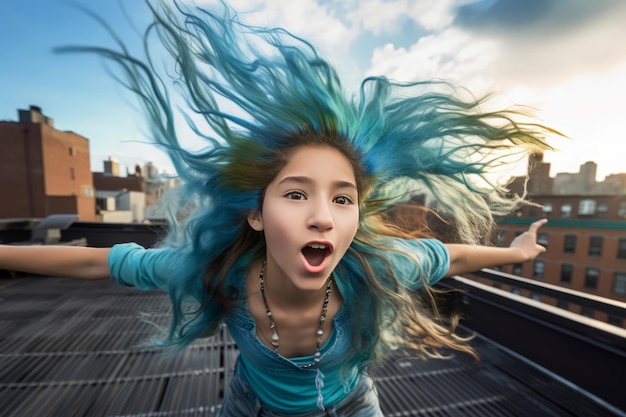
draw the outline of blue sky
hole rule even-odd
[[[347,86],[355,90],[364,75],[383,74],[403,81],[446,78],[479,94],[489,91],[499,91],[503,106],[513,103],[535,106],[542,121],[569,135],[573,140],[552,142],[561,152],[547,154],[545,159],[553,165],[552,172],[575,172],[582,163],[594,159],[599,165],[599,179],[610,173],[626,172],[626,164],[615,153],[626,139],[626,54],[622,51],[626,41],[626,2],[618,0],[247,0],[233,0],[229,3],[239,11],[247,23],[283,27],[313,42],[339,69]],[[71,130],[90,139],[92,169],[102,171],[102,161],[112,156],[131,169],[134,164],[150,161],[165,169],[171,169],[165,155],[145,143],[143,120],[132,97],[108,74],[102,61],[94,56],[55,54],[53,48],[66,45],[113,46],[107,32],[79,8],[85,6],[106,20],[133,50],[139,50],[139,33],[144,29],[149,17],[143,0],[4,0],[0,6],[0,120],[17,120],[17,110],[38,104],[59,130]],[[214,0],[197,0],[196,5],[210,5]]]

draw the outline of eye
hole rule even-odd
[[[341,205],[348,205],[353,204],[353,200],[350,197],[346,196],[337,196],[339,197],[334,197],[336,198],[332,201],[334,202]]]
[[[298,200],[303,200],[306,198],[304,194],[302,192],[296,191],[293,191],[286,193],[285,196],[287,199]]]

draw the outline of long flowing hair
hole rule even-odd
[[[349,290],[357,294],[351,311],[354,324],[352,363],[369,364],[389,349],[402,344],[429,356],[438,356],[440,347],[472,351],[453,331],[455,323],[445,325],[416,299],[402,274],[412,273],[421,260],[398,244],[404,239],[434,236],[425,224],[408,231],[388,221],[387,209],[423,193],[436,203],[429,209],[454,230],[457,241],[469,243],[483,242],[495,226],[494,217],[506,214],[522,202],[524,196],[510,196],[506,187],[491,180],[489,175],[510,157],[548,148],[544,137],[553,131],[533,122],[519,122],[519,110],[480,111],[489,98],[462,97],[462,91],[443,81],[395,82],[381,75],[364,79],[357,94],[347,95],[334,68],[307,42],[282,29],[249,26],[241,22],[235,12],[224,3],[212,10],[148,3],[155,19],[145,32],[146,55],[142,60],[131,55],[120,41],[118,50],[89,47],[68,47],[61,50],[95,52],[120,65],[119,80],[137,95],[149,122],[151,140],[167,151],[184,184],[169,201],[172,222],[168,236],[161,244],[185,254],[185,262],[168,287],[174,311],[170,332],[161,345],[185,346],[193,340],[213,333],[229,308],[241,297],[234,282],[244,276],[248,264],[265,253],[263,236],[249,228],[245,216],[259,207],[265,188],[284,165],[292,149],[311,143],[325,143],[340,149],[351,161],[359,181],[360,225],[355,239],[336,271],[338,277],[350,277]],[[187,126],[207,145],[199,150],[190,150],[181,143],[176,110],[171,98],[173,85],[191,113],[183,113]],[[163,71],[150,46],[155,34],[158,48],[169,52],[170,65]],[[429,270],[423,270],[421,278],[426,285]],[[186,307],[190,299],[196,303],[195,309]],[[425,289],[425,299],[431,299],[431,293]],[[387,259],[393,253],[394,265]]]

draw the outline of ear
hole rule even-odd
[[[247,217],[248,222],[251,228],[256,231],[260,231],[264,230],[262,215],[260,211],[258,210],[254,210],[249,213]]]

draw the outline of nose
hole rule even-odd
[[[334,221],[331,210],[330,204],[320,200],[317,204],[312,205],[312,209],[309,215],[307,222],[307,227],[312,230],[323,232],[330,230],[334,228]]]

